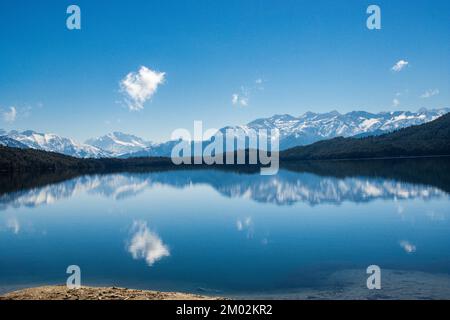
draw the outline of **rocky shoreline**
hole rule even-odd
[[[78,289],[69,289],[65,286],[61,285],[62,286],[45,286],[14,291],[0,296],[0,300],[222,300],[223,298],[176,292],[166,292],[142,290],[137,290],[124,288],[110,287],[82,287]]]

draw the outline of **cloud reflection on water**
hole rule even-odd
[[[162,258],[170,256],[169,248],[165,245],[160,237],[149,229],[146,221],[134,221],[130,231],[132,235],[127,248],[128,252],[132,255],[133,259],[144,259],[149,267],[153,266],[156,262],[162,259]]]

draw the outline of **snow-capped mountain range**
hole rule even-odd
[[[136,152],[143,150],[152,146],[152,143],[136,136],[122,133],[120,132],[114,132],[104,136],[87,140],[86,143],[87,144],[108,152],[109,153],[114,156],[119,156],[125,154]]]
[[[299,117],[295,117],[287,114],[281,115],[275,115],[269,118],[255,120],[244,126],[232,127],[230,128],[239,128],[245,130],[251,129],[255,130],[262,129],[278,129],[280,134],[280,150],[283,150],[298,146],[307,145],[322,140],[331,139],[339,136],[346,137],[359,137],[373,135],[378,135],[394,131],[399,129],[432,121],[445,114],[450,112],[450,108],[444,108],[442,109],[432,110],[422,109],[417,112],[402,111],[388,112],[382,112],[377,114],[361,111],[355,111],[344,114],[334,111],[322,114],[310,112],[305,113]]]
[[[46,151],[60,153],[81,158],[91,158],[110,157],[111,155],[105,151],[90,145],[79,143],[72,139],[61,137],[55,134],[40,133],[30,130],[20,132],[12,131],[0,137],[0,145],[4,145],[12,147],[27,148],[38,149]]]
[[[219,130],[223,132],[227,129],[257,130],[262,129],[278,129],[280,133],[280,150],[284,150],[292,147],[310,144],[322,140],[334,138],[339,136],[348,137],[359,137],[384,134],[399,129],[432,121],[449,112],[450,108],[428,110],[423,108],[417,112],[402,111],[374,113],[355,111],[344,114],[334,111],[323,114],[308,112],[298,117],[285,114],[255,120],[246,125],[225,127]],[[72,139],[61,137],[55,134],[39,133],[30,130],[22,132],[14,131],[6,132],[0,129],[0,145],[23,148],[32,148],[61,153],[72,156],[85,158],[116,157],[170,156],[173,147],[179,141],[172,141],[156,144],[133,135],[118,132],[114,132],[98,138],[90,139],[83,143],[79,143]]]

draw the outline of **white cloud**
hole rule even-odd
[[[266,81],[261,78],[257,78],[250,86],[241,86],[240,91],[232,94],[232,98],[231,100],[233,105],[239,105],[243,107],[249,106],[250,102],[250,96],[255,92],[259,91],[263,91],[264,89],[263,85]]]
[[[157,234],[150,231],[145,221],[134,221],[131,229],[133,234],[128,249],[134,259],[145,259],[148,266],[152,266],[156,262],[165,257],[170,256],[169,248],[165,245]]]
[[[390,69],[395,72],[399,72],[405,68],[407,65],[408,67],[409,62],[404,60],[400,60]]]
[[[438,95],[440,91],[437,89],[430,89],[423,93],[420,97],[423,98],[429,98],[433,96]]]
[[[400,245],[404,250],[405,252],[411,254],[409,253],[414,253],[416,250],[416,246],[405,240],[401,241],[400,240]]]
[[[267,81],[263,80],[265,79],[259,78],[255,80],[255,85],[254,89],[258,91],[263,91],[264,89],[264,83]]]
[[[399,106],[400,104],[400,100],[396,98],[394,98],[392,102],[392,106],[395,107]]]
[[[17,116],[17,111],[15,107],[11,107],[7,110],[10,110],[8,111],[3,112],[3,120],[6,122],[11,123],[15,121]]]
[[[232,95],[232,104],[235,105],[239,102],[239,95],[235,93],[235,94]]]
[[[239,105],[244,107],[248,106],[249,102],[249,97],[244,94],[240,95],[236,93],[232,94],[232,104],[235,105]]]
[[[120,83],[121,89],[126,95],[126,102],[130,110],[135,111],[143,109],[146,101],[150,100],[157,90],[158,86],[164,83],[166,73],[154,71],[142,65],[138,72],[129,72],[124,79],[122,79]]]
[[[240,104],[245,107],[246,105],[247,107],[249,103],[249,99],[246,97],[240,99]]]
[[[409,89],[404,89],[406,90],[399,91],[395,93],[396,98],[397,97],[404,96],[408,96],[409,94]]]

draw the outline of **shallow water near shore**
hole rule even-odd
[[[66,269],[68,265],[80,265],[82,285],[112,286],[167,291],[179,291],[207,295],[250,298],[325,299],[379,298],[396,299],[406,298],[421,299],[450,298],[450,203],[447,160],[424,160],[418,161],[405,160],[400,163],[383,162],[350,164],[345,168],[340,164],[283,168],[275,176],[261,176],[257,173],[213,170],[193,170],[85,175],[58,182],[23,189],[14,187],[0,195],[0,292],[45,284],[64,284],[67,278]],[[382,290],[368,290],[366,268],[370,265],[379,265],[382,272]]]

